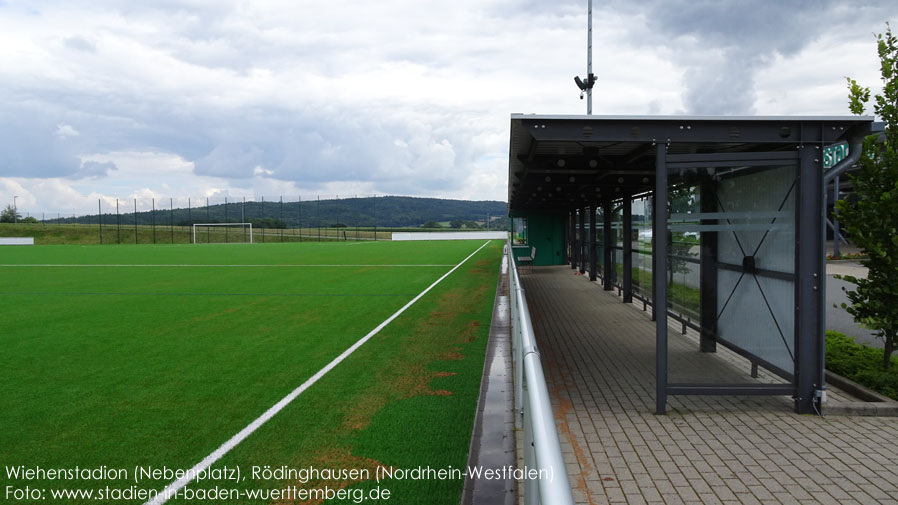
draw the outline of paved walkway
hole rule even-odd
[[[640,305],[621,304],[620,298],[562,266],[537,268],[522,276],[569,470],[577,502],[592,504],[619,503],[716,503],[851,504],[898,503],[898,476],[898,419],[874,417],[806,416],[794,414],[788,397],[718,397],[674,396],[669,399],[668,416],[654,416],[654,323]],[[676,323],[670,325],[671,369],[694,372],[700,359],[702,367],[712,367],[715,374],[747,376],[737,357],[723,350],[713,355],[698,353],[694,335],[679,336]],[[830,403],[854,399],[831,389]],[[762,374],[759,380],[774,380]]]

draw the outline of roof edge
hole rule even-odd
[[[680,115],[565,115],[512,113],[509,117],[513,120],[533,119],[542,120],[572,120],[637,121],[681,121],[685,120],[694,121],[846,121],[869,122],[874,121],[874,116],[859,116],[855,115],[837,116],[813,116],[809,115],[795,116],[743,116],[707,115],[700,116]]]

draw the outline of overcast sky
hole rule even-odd
[[[95,211],[98,197],[113,205],[115,199],[158,198],[250,197],[383,194],[505,200],[506,195],[509,113],[583,114],[586,109],[572,78],[586,72],[586,2],[532,0],[224,1],[0,1],[0,206],[16,200],[19,210],[33,215]],[[738,1],[708,0],[594,1],[594,70],[598,78],[594,99],[595,114],[847,115],[845,75],[879,88],[874,32],[884,32],[886,20],[898,24],[898,1]]]

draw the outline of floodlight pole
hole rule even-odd
[[[587,78],[589,82],[592,78],[592,4],[592,0],[588,0],[588,36],[587,59]],[[587,115],[592,115],[592,84],[586,89],[587,99]]]
[[[582,100],[585,94],[587,98],[587,115],[592,115],[592,89],[596,80],[595,76],[592,72],[592,0],[588,0],[588,28],[587,51],[587,72],[585,80],[581,80],[579,76],[575,76],[574,80],[580,91],[580,99]]]

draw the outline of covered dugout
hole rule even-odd
[[[508,200],[516,247],[536,247],[535,265],[570,264],[610,289],[618,288],[622,300],[667,307],[669,316],[700,334],[696,352],[715,353],[719,344],[745,358],[752,365],[742,382],[691,367],[668,367],[668,317],[656,318],[656,411],[664,414],[668,395],[791,395],[798,413],[820,412],[824,392],[825,320],[825,184],[856,161],[863,137],[870,132],[873,117],[692,117],[654,116],[550,116],[514,114],[511,118]],[[848,140],[850,156],[831,169],[823,169],[823,148]],[[758,366],[767,371],[758,380]]]

